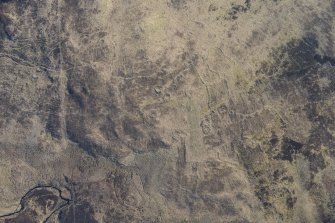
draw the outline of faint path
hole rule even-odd
[[[58,44],[59,50],[59,72],[59,87],[60,103],[60,107],[61,137],[61,145],[63,149],[66,149],[68,144],[67,140],[66,125],[66,111],[65,106],[67,83],[67,78],[66,73],[63,68],[63,59],[62,50],[63,52],[62,45],[62,31],[61,12],[60,1],[62,0],[58,0],[57,3],[58,28],[58,32],[59,36],[58,35],[59,41],[58,39],[59,45]]]

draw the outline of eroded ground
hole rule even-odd
[[[335,222],[335,126],[334,122],[335,94],[335,31],[335,0],[320,1],[308,0],[229,0],[225,1],[175,0],[1,0],[0,5],[0,214],[0,222],[56,222],[60,223],[81,222],[227,222],[236,223],[259,222]],[[37,186],[42,187],[28,193]]]

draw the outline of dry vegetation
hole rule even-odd
[[[0,0],[0,216],[0,223],[52,222],[66,223],[79,222],[225,222],[236,223],[259,222],[335,222],[335,138],[334,112],[335,68],[334,1],[258,0],[201,1],[194,0]]]

